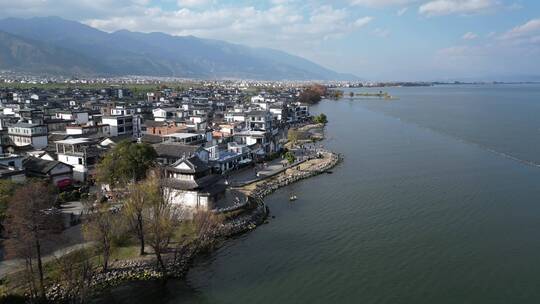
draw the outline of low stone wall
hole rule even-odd
[[[89,287],[96,292],[119,285],[124,282],[146,280],[156,280],[166,278],[181,278],[185,276],[193,260],[201,250],[205,250],[207,246],[198,244],[176,248],[176,251],[165,254],[163,258],[166,265],[167,272],[165,273],[159,270],[156,259],[116,261],[111,263],[110,268],[107,272],[98,273],[93,276]],[[250,198],[252,204],[246,205],[255,205],[250,210],[234,219],[222,225],[214,239],[225,238],[246,232],[255,228],[264,222],[268,214],[268,209],[262,201]],[[72,291],[68,290],[59,284],[55,284],[47,290],[47,299],[55,303],[68,301]]]
[[[259,183],[250,195],[256,199],[262,200],[266,196],[272,193],[278,189],[300,180],[308,178],[325,172],[337,165],[342,159],[341,155],[329,151],[321,150],[320,149],[319,153],[323,154],[324,158],[327,158],[327,160],[317,165],[309,170],[301,171],[296,171],[291,174],[286,174],[283,176],[278,176],[265,182]]]
[[[234,236],[254,229],[265,222],[269,212],[268,208],[264,203],[263,198],[280,188],[301,180],[324,173],[338,164],[342,159],[341,155],[325,150],[318,150],[323,156],[324,161],[307,170],[295,171],[291,174],[284,172],[256,185],[255,189],[249,194],[249,202],[254,204],[241,204],[245,207],[252,205],[251,209],[223,225],[216,238],[224,238]],[[179,249],[175,252],[166,254],[164,260],[167,266],[167,272],[163,273],[158,268],[155,259],[113,262],[109,271],[96,274],[92,279],[91,288],[97,291],[116,286],[123,282],[142,280],[156,280],[168,277],[181,278],[185,276],[193,260],[201,250],[205,250],[205,246],[188,246]],[[47,298],[54,302],[62,302],[68,298],[70,291],[57,284],[48,289]]]

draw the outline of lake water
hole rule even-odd
[[[324,101],[311,110],[316,113],[323,112],[329,116],[325,146],[345,155],[345,161],[333,170],[335,174],[319,176],[282,189],[265,199],[276,219],[250,233],[229,241],[221,248],[196,262],[185,281],[171,281],[166,283],[146,282],[125,284],[103,295],[96,303],[427,303],[540,303],[540,166],[540,85],[499,86],[454,86],[386,89],[399,100],[389,101],[343,99],[339,101]],[[287,198],[293,193],[298,195],[299,201],[290,204]]]

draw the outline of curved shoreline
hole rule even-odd
[[[326,172],[340,163],[343,159],[342,155],[326,150],[318,149],[317,153],[323,157],[310,159],[291,167],[284,171],[261,180],[236,188],[248,196],[250,203],[246,212],[226,223],[215,237],[207,243],[185,246],[167,254],[164,259],[167,265],[167,270],[164,274],[158,269],[155,259],[125,260],[113,262],[111,269],[104,273],[98,273],[92,279],[91,288],[94,294],[130,281],[140,281],[172,278],[183,279],[191,267],[193,261],[199,253],[214,249],[218,241],[224,241],[228,238],[248,232],[265,223],[270,210],[264,203],[264,198],[279,189],[291,184]],[[54,284],[47,290],[47,299],[54,301],[66,301],[71,293],[59,284]]]

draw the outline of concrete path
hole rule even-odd
[[[262,164],[258,164],[253,168],[244,169],[237,172],[233,172],[228,176],[227,180],[231,186],[236,186],[251,182],[254,182],[276,174],[289,168],[293,167],[306,160],[315,157],[317,153],[316,145],[309,144],[304,146],[304,148],[296,148],[288,150],[295,154],[296,162],[292,164],[288,164],[287,160],[279,158]]]

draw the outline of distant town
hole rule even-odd
[[[245,79],[237,80],[201,80],[185,78],[169,77],[130,76],[99,78],[80,78],[57,76],[48,76],[19,73],[12,72],[4,70],[0,70],[0,87],[24,88],[39,87],[62,87],[78,85],[85,86],[90,86],[111,85],[115,86],[128,85],[149,85],[180,84],[184,85],[195,84],[203,86],[228,85],[243,89],[257,87],[275,87],[273,88],[286,87],[290,88],[305,86],[315,82],[323,84],[328,87],[341,88],[363,88],[398,87],[419,87],[439,85],[465,85],[469,84],[478,85],[501,84],[516,84],[539,83],[534,81],[463,81],[459,80],[437,81],[313,81],[286,80],[280,81],[246,80]]]

